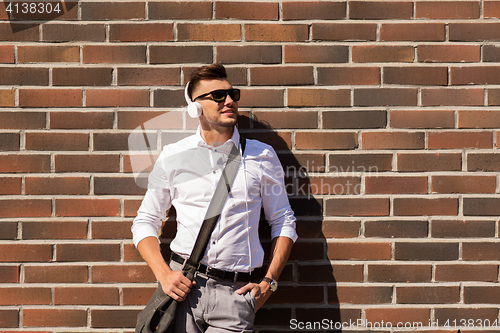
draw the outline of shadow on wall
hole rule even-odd
[[[277,330],[281,332],[285,329],[296,330],[308,322],[324,322],[326,318],[329,328],[342,321],[336,289],[336,281],[333,273],[333,269],[326,255],[326,239],[323,233],[323,206],[322,199],[317,199],[307,193],[301,192],[299,188],[309,188],[309,171],[306,166],[324,166],[324,155],[303,154],[296,156],[290,151],[290,147],[286,140],[266,123],[244,115],[239,118],[238,126],[241,133],[250,139],[257,139],[270,145],[276,150],[286,175],[285,181],[291,205],[297,219],[297,232],[300,238],[294,245],[289,261],[279,279],[280,284],[277,292],[272,295],[264,307],[258,311],[255,321],[256,332],[267,333]],[[162,250],[164,258],[168,260],[170,253],[169,243],[176,233],[175,211],[172,207],[162,231]],[[259,231],[262,244],[266,253],[266,261],[270,250],[270,229],[262,212]],[[352,313],[352,320],[359,318],[359,313]],[[314,163],[310,163],[310,158],[315,158]]]

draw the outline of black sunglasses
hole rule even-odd
[[[232,100],[236,102],[240,100],[240,90],[238,89],[233,88],[231,89],[224,89],[214,90],[210,92],[201,95],[197,97],[193,100],[193,102],[200,98],[207,97],[205,96],[211,95],[213,100],[218,103],[223,102],[226,100],[228,94],[230,96]]]

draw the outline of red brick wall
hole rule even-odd
[[[426,327],[437,322],[448,333],[498,324],[500,297],[499,275],[500,155],[500,47],[500,1],[304,1],[226,2],[110,1],[65,3],[63,16],[14,15],[12,20],[0,3],[0,326],[7,332],[132,332],[136,315],[155,289],[154,277],[132,245],[130,227],[144,190],[134,182],[134,155],[141,155],[141,171],[162,145],[188,134],[197,126],[184,112],[183,86],[193,68],[216,61],[226,64],[233,84],[242,89],[241,111],[245,116],[240,125],[247,135],[273,144],[290,174],[299,164],[308,168],[308,179],[288,178],[292,205],[297,214],[299,237],[277,291],[256,317],[258,332],[292,331],[309,323],[356,323],[347,327],[361,332],[374,326],[391,324],[420,322]],[[135,143],[146,137],[154,152],[129,151],[129,135]],[[163,243],[168,244],[172,225],[167,223]],[[145,132],[133,132],[143,124]]]

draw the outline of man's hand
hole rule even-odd
[[[168,295],[178,302],[182,302],[187,296],[195,283],[191,281],[184,276],[181,271],[171,271],[164,275],[166,276],[159,281],[162,286],[163,291]]]
[[[249,291],[253,294],[256,300],[255,312],[257,312],[264,304],[270,296],[272,292],[268,283],[262,280],[259,284],[255,283],[249,283],[240,288],[235,292],[238,294],[243,294]]]

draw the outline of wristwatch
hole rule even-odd
[[[274,292],[277,290],[278,286],[278,284],[276,280],[266,277],[265,277],[261,279],[263,280],[261,281],[267,281],[265,282],[269,283],[271,291]]]

